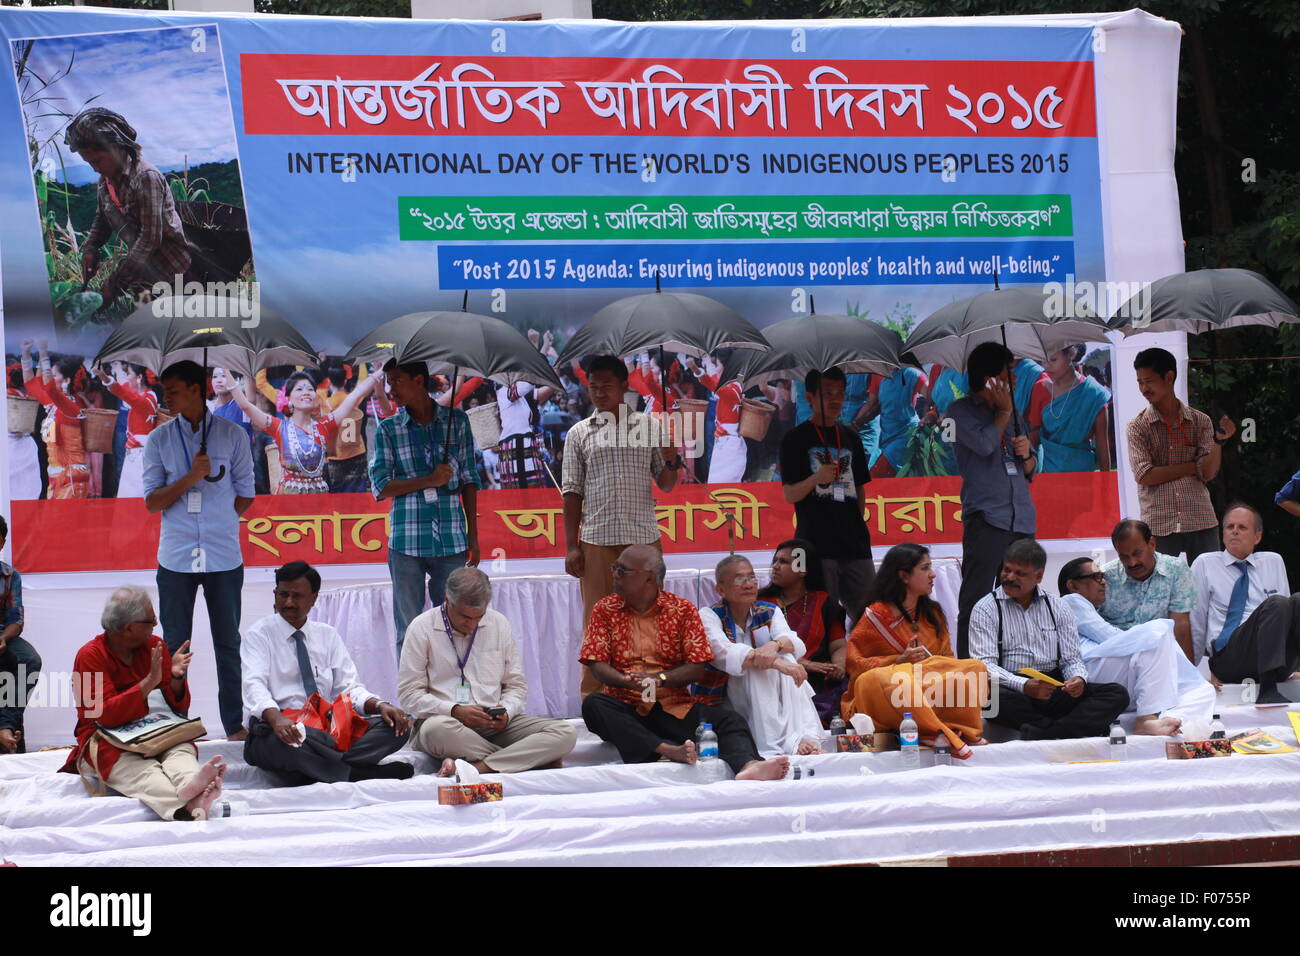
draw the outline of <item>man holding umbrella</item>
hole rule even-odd
[[[584,607],[583,624],[585,631],[595,603],[614,592],[614,562],[631,545],[661,546],[651,482],[665,492],[675,487],[684,462],[653,419],[631,410],[623,403],[629,376],[626,365],[614,355],[596,357],[588,368],[588,389],[595,412],[569,430],[563,460],[562,485],[567,553],[565,563],[567,573],[580,579]],[[585,695],[600,689],[600,682],[584,667],[581,688]]]
[[[1013,354],[1004,344],[986,341],[971,350],[966,367],[971,394],[952,403],[947,414],[955,422],[956,462],[962,479],[961,498],[963,522],[962,581],[959,598],[957,658],[969,657],[968,632],[972,608],[993,589],[1007,547],[1016,539],[1032,537],[1036,531],[1036,512],[1027,484],[1038,463],[1020,420],[1011,427],[1016,377],[1012,370]]]
[[[468,416],[461,410],[450,408],[440,415],[429,391],[429,371],[426,362],[399,363],[391,358],[383,368],[392,402],[401,407],[396,415],[382,420],[377,427],[369,471],[377,499],[393,498],[388,561],[393,588],[393,606],[399,659],[409,623],[424,610],[426,581],[429,597],[435,606],[443,603],[446,580],[455,568],[479,564],[477,525],[477,474]]]
[[[174,653],[191,639],[194,600],[201,584],[207,605],[217,670],[219,710],[225,730],[230,739],[243,739],[239,622],[240,618],[243,568],[239,536],[241,515],[252,505],[255,492],[250,446],[244,429],[228,419],[212,416],[204,400],[206,378],[203,368],[193,361],[179,361],[164,368],[161,378],[166,405],[177,417],[151,432],[145,445],[143,483],[145,505],[150,513],[162,513],[157,576],[160,620],[168,650]]]

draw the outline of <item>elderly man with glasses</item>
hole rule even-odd
[[[690,601],[662,590],[666,570],[661,553],[650,545],[636,545],[623,550],[613,566],[615,592],[594,605],[579,658],[603,687],[583,700],[582,714],[589,730],[616,746],[624,763],[648,763],[662,758],[692,765],[698,759],[693,737],[700,723],[711,723],[718,740],[719,757],[735,772],[736,779],[777,779],[784,776],[790,763],[786,755],[763,760],[744,719],[725,701],[725,674],[709,674],[707,666],[714,658],[697,608]]]
[[[1173,619],[1158,619],[1138,624],[1125,630],[1106,622],[1098,611],[1107,598],[1107,576],[1091,558],[1079,557],[1064,564],[1058,577],[1058,592],[1074,616],[1080,639],[1080,651],[1091,682],[1122,684],[1128,692],[1136,717],[1134,733],[1150,735],[1170,735],[1179,733],[1183,719],[1210,720],[1216,695],[1214,689],[1183,654],[1176,639]]]
[[[445,603],[416,617],[408,628],[398,675],[399,703],[417,719],[412,746],[441,761],[439,776],[454,775],[456,758],[468,761],[480,772],[511,773],[558,766],[576,744],[576,730],[568,721],[524,715],[529,690],[509,619],[489,607],[492,591],[489,577],[477,568],[465,567],[453,571],[446,580]]]
[[[750,561],[742,555],[729,555],[717,564],[715,574],[721,601],[701,611],[701,618],[715,660],[709,669],[726,675],[727,699],[747,722],[761,755],[822,753],[819,744],[822,731],[806,669],[797,662],[807,654],[804,642],[789,626],[781,609],[772,602],[758,599],[758,580]]]

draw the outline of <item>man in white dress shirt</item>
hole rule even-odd
[[[1091,681],[1120,683],[1126,688],[1137,716],[1133,732],[1148,735],[1171,735],[1179,732],[1184,717],[1210,721],[1216,696],[1214,688],[1204,679],[1179,647],[1172,619],[1155,619],[1124,630],[1106,622],[1098,612],[1107,596],[1107,576],[1090,557],[1078,557],[1064,564],[1058,578],[1058,592],[1073,614],[1079,634],[1081,653]]]
[[[797,661],[806,655],[805,644],[789,626],[780,608],[771,602],[757,600],[758,580],[750,561],[740,554],[724,558],[716,567],[716,580],[722,599],[717,605],[701,609],[700,616],[715,660],[710,667],[726,673],[727,700],[747,722],[759,753],[764,759],[787,754],[821,754],[819,745],[822,729],[805,669]]]
[[[407,779],[415,770],[406,762],[380,763],[382,759],[404,746],[410,731],[410,716],[367,690],[360,682],[352,660],[336,628],[307,618],[319,595],[321,575],[308,563],[294,560],[278,569],[275,575],[274,614],[258,621],[246,634],[241,645],[244,719],[249,729],[244,755],[248,764],[288,777],[292,785],[377,779]],[[344,753],[329,733],[300,725],[283,712],[302,708],[313,692],[329,703],[348,693],[357,712],[369,718],[367,730]]]
[[[1112,721],[1128,707],[1129,695],[1122,685],[1115,683],[1091,683],[1079,652],[1076,625],[1071,611],[1056,597],[1040,589],[1047,558],[1043,548],[1030,537],[1014,540],[1005,551],[999,586],[972,608],[969,629],[970,654],[984,663],[990,677],[998,683],[997,713],[989,716],[990,721],[1019,730],[1023,740],[1033,740],[1106,736]],[[1051,680],[1021,674],[1029,667]]]
[[[525,715],[527,685],[509,620],[488,606],[492,590],[489,577],[477,568],[465,567],[453,571],[446,582],[445,603],[421,614],[410,623],[402,652],[398,678],[399,701],[417,720],[413,746],[435,758],[442,758],[441,777],[455,774],[455,759],[465,759],[481,772],[512,773],[543,767],[557,767],[576,744],[576,729],[566,721]]]
[[[1191,620],[1196,662],[1208,652],[1210,670],[1219,683],[1243,683],[1250,680],[1260,685],[1258,703],[1283,703],[1289,701],[1276,687],[1300,666],[1300,594],[1291,594],[1283,560],[1278,553],[1256,551],[1263,534],[1262,516],[1254,507],[1236,502],[1224,513],[1222,538],[1225,550],[1200,555],[1191,566],[1199,597]]]

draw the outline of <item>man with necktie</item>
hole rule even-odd
[[[289,777],[292,785],[377,779],[405,779],[413,776],[413,766],[403,762],[380,764],[381,760],[401,748],[409,735],[411,721],[406,713],[368,691],[360,682],[352,660],[336,628],[307,618],[319,595],[321,575],[307,562],[294,560],[275,571],[274,614],[255,623],[241,643],[244,718],[249,730],[244,755],[248,764]],[[303,727],[284,713],[301,708],[315,692],[329,705],[341,694],[349,694],[355,711],[367,717],[367,729],[346,751],[340,750],[334,737],[325,731]]]
[[[1291,594],[1283,560],[1278,553],[1255,551],[1263,536],[1262,516],[1256,509],[1243,503],[1233,503],[1224,514],[1222,537],[1225,550],[1201,554],[1191,566],[1199,597],[1191,621],[1196,662],[1207,652],[1215,684],[1253,682],[1260,684],[1258,703],[1285,703],[1289,701],[1276,687],[1300,666],[1300,594]]]

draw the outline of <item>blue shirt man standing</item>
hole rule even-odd
[[[240,518],[254,500],[254,476],[247,432],[230,420],[211,415],[204,400],[206,372],[196,363],[182,360],[167,367],[161,375],[165,404],[177,417],[151,432],[145,447],[144,488],[147,511],[163,514],[158,553],[159,616],[165,642],[173,655],[191,638],[194,601],[202,585],[210,623],[218,681],[218,701],[222,723],[229,739],[243,739],[239,627],[244,566],[240,546]]]

